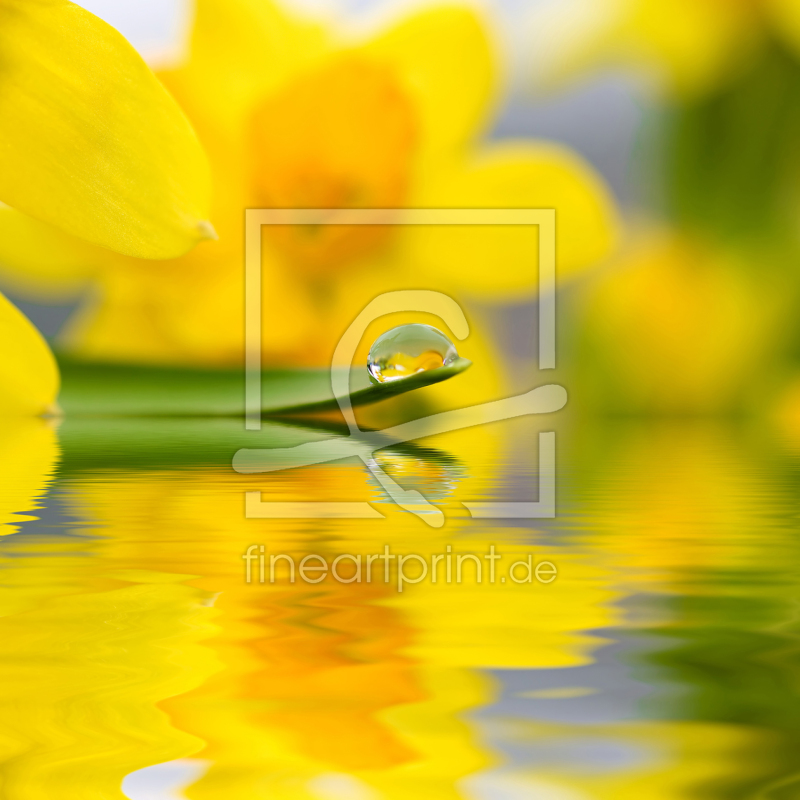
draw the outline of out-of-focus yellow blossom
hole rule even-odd
[[[213,222],[221,237],[179,259],[156,263],[97,252],[93,263],[100,284],[97,301],[72,328],[67,340],[78,354],[95,358],[210,364],[241,363],[243,348],[244,209],[251,207],[555,207],[559,216],[559,267],[564,275],[588,266],[606,254],[614,236],[614,215],[608,195],[597,176],[574,154],[557,146],[525,141],[485,144],[478,141],[489,120],[499,80],[487,29],[473,11],[456,5],[426,8],[367,38],[353,41],[286,13],[273,3],[250,0],[198,0],[189,59],[182,68],[160,75],[193,122],[212,161],[215,185]],[[394,289],[427,288],[491,298],[534,292],[537,239],[536,229],[471,228],[456,235],[447,228],[326,227],[271,229],[263,234],[264,359],[295,364],[329,363],[332,349],[351,320],[377,294]],[[73,266],[93,260],[63,250],[61,280],[77,275]]]
[[[565,5],[558,13],[592,22],[582,25],[558,26],[568,32],[558,43],[543,65],[545,79],[561,79],[604,66],[634,67],[648,71],[658,84],[681,95],[700,94],[712,88],[747,63],[771,34],[800,52],[800,4],[793,0],[660,0],[580,0]],[[536,20],[538,29],[553,21],[549,15]]]
[[[28,415],[39,415],[54,411],[60,383],[59,371],[52,353],[40,333],[18,309],[0,294],[0,417]]]
[[[166,258],[180,255],[214,232],[207,221],[210,190],[208,163],[186,117],[131,46],[114,28],[68,0],[0,0],[0,166],[0,223],[0,264],[36,267],[71,257],[58,251],[71,251],[70,235],[121,253],[146,258]],[[82,260],[73,264],[82,271],[85,266]]]
[[[745,256],[711,246],[689,235],[668,231],[645,234],[640,241],[632,243],[626,257],[587,286],[582,313],[580,344],[573,384],[585,407],[630,413],[702,414],[741,409],[759,389],[752,377],[760,373],[780,333],[781,309],[791,300],[781,286],[763,278],[765,274],[748,269]]]
[[[782,436],[791,449],[797,450],[800,445],[800,377],[795,372],[786,378],[782,387],[778,390],[773,410],[773,425]]]

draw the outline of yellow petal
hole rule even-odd
[[[237,136],[254,106],[261,98],[326,50],[326,35],[321,26],[287,14],[279,5],[269,0],[196,0],[194,25],[191,37],[189,62],[177,69],[159,75],[177,98],[205,139],[215,137],[206,135],[206,130]]]
[[[81,8],[65,0],[0,0],[0,201],[87,241],[130,255],[148,258],[165,258],[179,255],[213,232],[207,220],[210,197],[209,169],[203,152],[185,116],[131,46],[116,30]]]
[[[511,208],[556,209],[557,266],[559,278],[564,278],[597,263],[609,253],[615,239],[617,223],[613,203],[601,180],[586,163],[566,149],[541,144],[506,143],[490,147],[472,161],[431,181],[423,187],[415,205],[433,208]],[[506,296],[535,291],[538,275],[538,229],[532,226],[518,227],[486,226],[460,227],[409,227],[405,232],[408,262],[418,270],[419,279],[427,280],[433,289],[441,281],[483,295]]]
[[[71,295],[84,286],[92,274],[94,265],[100,260],[109,257],[107,252],[69,235],[58,229],[0,203],[0,272],[5,284],[24,294],[31,294],[37,298],[56,299]]]
[[[52,410],[55,403],[60,381],[56,362],[47,344],[39,332],[17,308],[0,294],[0,416],[40,415]]]
[[[421,138],[427,148],[434,150],[462,145],[475,137],[487,120],[499,79],[487,27],[472,9],[454,5],[428,8],[407,17],[364,46],[363,52],[376,57],[394,67],[405,88],[417,103],[422,131]]]

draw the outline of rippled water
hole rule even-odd
[[[262,434],[246,434],[235,420],[67,420],[57,432],[37,421],[0,430],[0,507],[3,615],[0,621],[0,796],[4,798],[216,799],[531,798],[800,798],[800,702],[798,698],[798,449],[758,432],[700,424],[602,425],[558,433],[558,514],[555,520],[473,520],[462,502],[536,500],[538,430],[526,419],[466,430],[379,453],[376,462],[403,487],[417,490],[445,510],[446,523],[439,529],[393,504],[361,463],[346,461],[263,475],[238,475],[229,464],[240,446],[285,446],[335,435],[337,430],[270,424]],[[464,559],[462,579],[409,582],[398,592],[395,560],[387,584],[382,561],[375,561],[372,581],[289,582],[288,561],[262,584],[256,560],[248,584],[243,556],[251,545],[272,555],[350,557],[340,573],[355,578],[355,560],[383,552],[419,556],[406,562],[411,581],[435,555],[477,554],[484,562],[480,583],[474,561]],[[370,502],[383,519],[246,519],[245,492],[261,492],[263,502]],[[509,565],[529,556],[556,566],[556,580],[515,583],[507,577]],[[498,554],[495,583],[488,582],[486,553]]]

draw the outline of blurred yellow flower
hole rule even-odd
[[[243,220],[247,207],[555,207],[559,216],[559,268],[564,275],[586,267],[606,255],[615,233],[611,201],[597,176],[573,153],[552,145],[524,141],[484,144],[477,142],[489,119],[499,81],[489,36],[482,21],[469,9],[452,5],[423,9],[368,38],[353,41],[286,13],[271,3],[251,0],[198,0],[188,62],[179,69],[160,75],[193,122],[212,161],[215,185],[213,222],[221,237],[178,259],[157,263],[100,252],[49,251],[48,274],[19,273],[17,280],[52,288],[54,272],[63,286],[86,277],[90,264],[99,282],[98,299],[69,332],[67,342],[80,355],[97,358],[221,364],[241,362],[243,347]],[[274,362],[329,363],[332,348],[356,313],[379,292],[412,287],[467,293],[489,300],[534,292],[537,231],[473,228],[455,237],[449,229],[324,227],[274,229],[264,235],[264,352]]]
[[[649,231],[633,242],[621,261],[587,286],[583,297],[580,343],[575,363],[574,388],[585,407],[625,413],[706,414],[742,409],[757,392],[754,375],[764,375],[780,331],[781,313],[791,299],[785,287],[765,278],[765,273],[748,270],[747,256],[713,246],[696,237],[675,231]]]
[[[47,263],[48,247],[56,258],[62,246],[70,250],[70,236],[119,252],[145,258],[166,258],[180,255],[214,232],[207,220],[210,188],[207,160],[187,119],[129,43],[106,23],[68,0],[0,0],[0,51],[4,56],[0,77],[0,263]]]
[[[557,41],[557,46],[548,45],[548,51],[553,53],[542,64],[545,79],[561,79],[599,67],[631,66],[646,70],[662,87],[680,94],[699,94],[714,87],[729,74],[744,65],[770,35],[777,37],[796,50],[800,50],[800,5],[794,0],[673,0],[667,3],[662,0],[580,0],[566,5],[557,13],[584,20],[583,24],[558,26],[569,33]],[[540,28],[553,21],[552,17],[538,19]]]

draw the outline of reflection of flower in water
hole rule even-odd
[[[381,469],[393,480],[404,489],[419,491],[430,502],[445,501],[451,498],[465,472],[465,468],[455,459],[446,454],[429,451],[421,448],[417,450],[392,448],[376,452],[372,464]],[[367,472],[367,480],[376,495],[374,501],[382,503],[393,502],[386,494],[372,474]]]
[[[264,701],[266,710],[258,716],[268,726],[283,729],[295,747],[313,760],[343,770],[384,769],[414,761],[417,754],[375,716],[380,710],[397,705],[424,701],[425,694],[415,674],[415,663],[400,654],[411,634],[395,612],[375,603],[386,595],[384,586],[357,584],[350,588],[332,582],[321,589],[262,592],[256,596],[262,615],[250,620],[263,630],[263,637],[250,642],[262,669],[250,675],[243,692],[253,702]]]
[[[542,796],[574,800],[683,800],[690,797],[724,797],[722,786],[757,785],[767,771],[763,767],[770,762],[770,750],[774,743],[770,735],[762,730],[735,725],[688,721],[634,721],[602,725],[562,725],[537,722],[500,722],[506,746],[526,755],[537,767],[528,769],[518,767],[496,772],[495,781],[474,779],[475,786],[515,789],[522,798],[524,792],[542,791]]]
[[[21,521],[33,518],[28,514],[38,507],[53,477],[59,455],[57,436],[52,422],[39,418],[13,418],[0,421],[0,535],[15,533]]]
[[[334,775],[343,775],[387,798],[458,797],[457,781],[493,761],[460,715],[491,700],[492,684],[476,670],[486,666],[577,664],[585,661],[598,642],[584,631],[609,625],[614,616],[602,572],[568,553],[548,556],[565,565],[563,583],[537,587],[415,585],[398,597],[394,585],[384,586],[380,569],[373,584],[344,584],[329,580],[314,586],[301,583],[245,584],[242,555],[250,544],[264,542],[268,553],[308,554],[375,553],[389,540],[398,552],[443,552],[445,539],[431,540],[430,531],[416,519],[388,508],[386,521],[289,520],[245,520],[242,513],[242,492],[263,489],[263,476],[235,476],[227,470],[202,469],[186,473],[115,471],[72,479],[65,485],[71,514],[93,521],[90,570],[94,580],[183,575],[168,591],[191,591],[186,582],[216,596],[213,612],[219,627],[209,644],[224,669],[161,704],[177,728],[208,743],[197,757],[211,761],[209,771],[186,792],[190,798],[309,798]],[[365,487],[363,466],[341,466],[287,472],[268,495],[269,499],[307,496],[311,478],[315,494],[361,497]],[[483,553],[491,541],[507,558],[521,552],[520,533],[493,532],[463,548]],[[462,530],[457,519],[445,527],[448,542]],[[143,619],[141,635],[157,632]],[[33,688],[21,686],[23,696]]]
[[[503,769],[483,741],[481,723],[463,715],[492,704],[495,686],[481,673],[484,668],[566,668],[590,662],[603,630],[621,623],[610,575],[629,577],[628,591],[652,588],[653,577],[671,589],[699,569],[739,570],[749,551],[737,523],[760,535],[745,506],[753,475],[726,453],[718,438],[695,433],[688,451],[672,429],[660,437],[618,438],[595,475],[609,486],[595,499],[593,535],[581,537],[579,547],[541,545],[525,530],[467,527],[456,517],[439,533],[388,507],[386,521],[245,520],[242,513],[242,492],[262,488],[261,476],[240,476],[215,469],[74,474],[60,484],[78,536],[41,539],[5,537],[6,548],[19,548],[5,570],[3,638],[23,659],[3,658],[0,727],[8,731],[9,781],[48,798],[57,780],[61,797],[88,786],[113,794],[124,774],[145,765],[194,754],[211,765],[186,793],[192,798],[317,798],[344,786],[385,798],[461,797],[473,778],[484,787]],[[519,793],[560,786],[590,797],[679,797],[725,775],[747,780],[767,763],[761,732],[712,721],[636,722],[599,726],[529,725],[518,720],[499,724],[505,745],[574,755],[570,763],[547,762],[511,775]],[[371,584],[245,584],[242,554],[250,544],[264,542],[268,553],[375,553],[388,541],[395,552],[442,553],[449,542],[457,552],[484,553],[493,542],[506,564],[531,552],[558,565],[560,578],[551,586],[476,585],[471,564],[463,584],[408,584],[401,596],[380,579]],[[363,466],[285,472],[273,498],[302,496],[310,479],[316,492],[359,497],[365,488]],[[645,754],[643,761],[594,772],[579,746],[590,739]],[[446,437],[476,475],[488,466],[471,463],[479,439],[464,432]],[[16,715],[18,698],[35,710],[29,726]],[[790,563],[792,551],[779,548],[774,558]],[[41,737],[41,719],[48,720],[46,739]],[[216,595],[213,609],[201,604]]]
[[[175,727],[157,705],[168,697],[185,692],[201,682],[217,668],[212,652],[198,643],[212,634],[214,610],[205,604],[206,593],[180,584],[185,576],[138,573],[138,584],[123,586],[109,576],[98,578],[93,571],[97,563],[81,541],[61,545],[43,538],[15,553],[12,543],[22,540],[11,538],[2,557],[5,579],[10,585],[1,593],[3,612],[0,621],[0,744],[4,794],[16,797],[82,799],[91,796],[123,799],[119,786],[123,775],[154,763],[189,756],[201,748],[203,742]]]
[[[785,513],[788,501],[772,488],[769,474],[760,475],[752,462],[752,455],[728,429],[709,423],[664,422],[660,424],[619,426],[609,430],[609,439],[602,444],[603,459],[595,463],[585,461],[575,490],[579,499],[567,524],[582,531],[579,538],[622,570],[631,590],[668,591],[685,590],[688,584],[700,591],[709,573],[747,574],[795,563],[794,539],[785,531],[779,515]],[[765,589],[760,581],[751,584],[756,593]],[[764,520],[774,516],[774,527],[765,526]],[[763,549],[765,535],[770,535],[768,552]],[[582,452],[593,451],[583,441]],[[583,531],[584,519],[591,527]]]

